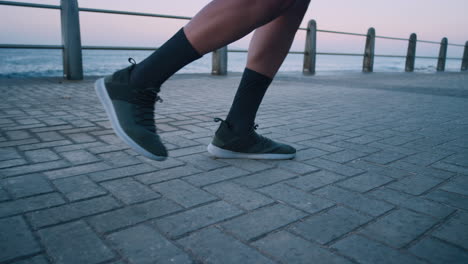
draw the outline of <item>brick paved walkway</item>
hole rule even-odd
[[[422,74],[384,73],[305,77],[298,74],[281,75],[268,92],[258,118],[261,133],[296,146],[299,151],[296,159],[291,161],[218,160],[209,157],[205,150],[216,127],[212,117],[225,117],[240,76],[212,77],[205,75],[179,75],[166,84],[161,95],[166,100],[158,106],[157,124],[172,156],[165,162],[154,162],[137,155],[114,135],[93,91],[91,79],[80,82],[64,82],[58,79],[0,80],[0,263],[297,263],[468,263],[468,74],[462,73]]]

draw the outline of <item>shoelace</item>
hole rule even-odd
[[[158,89],[152,87],[147,88],[138,90],[135,94],[134,100],[137,106],[138,112],[137,117],[140,118],[136,121],[155,133],[154,114],[154,108],[156,102],[163,102],[163,100],[158,94]],[[130,70],[133,70],[137,63],[133,58],[129,58],[128,60],[132,65]]]
[[[262,147],[270,144],[270,139],[261,135],[257,133],[256,132],[259,126],[258,124],[254,124],[250,133],[248,134],[254,135],[252,136],[256,137],[257,144],[261,144]],[[230,128],[231,128],[230,124],[221,118],[215,117],[214,120],[214,122],[220,122],[224,123]]]

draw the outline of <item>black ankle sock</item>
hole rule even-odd
[[[236,133],[242,134],[250,131],[254,125],[256,114],[266,91],[273,80],[269,77],[249,69],[245,68],[239,87],[237,91],[230,110],[226,120]]]
[[[194,48],[188,40],[182,28],[176,34],[152,54],[140,63],[136,65],[131,74],[131,83],[138,86],[147,88],[148,87],[159,87],[170,77],[184,66],[202,57]]]

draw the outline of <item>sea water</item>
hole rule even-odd
[[[0,49],[0,78],[35,77],[55,77],[63,75],[62,56],[62,50],[36,49]],[[129,65],[128,60],[129,56],[133,58],[138,62],[141,61],[153,52],[150,51],[122,51],[100,50],[83,50],[83,68],[85,76],[101,76],[106,75]],[[341,56],[317,55],[316,69],[317,73],[360,72],[362,69],[363,58],[359,56]],[[403,72],[405,67],[405,58],[397,58],[375,57],[374,62],[374,72]],[[211,73],[211,54],[208,54],[200,59],[184,67],[179,73]],[[280,72],[302,72],[303,62],[303,55],[299,54],[289,54],[280,69]],[[247,55],[246,53],[229,52],[228,55],[228,72],[242,72],[245,66]],[[421,59],[417,58],[415,65],[415,72],[431,73],[436,71],[437,59]],[[446,65],[446,71],[460,71],[461,60],[447,60]]]

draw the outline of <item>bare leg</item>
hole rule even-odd
[[[248,68],[272,78],[274,77],[288,53],[293,41],[298,28],[307,10],[310,0],[297,0],[293,6],[280,16],[267,24],[260,27],[256,30],[250,43],[248,56],[247,67]]]
[[[217,49],[239,39],[248,34],[256,28],[265,24],[271,21],[286,11],[295,4],[296,0],[214,0],[206,6],[184,27],[184,31],[188,39],[194,48],[202,55]]]

